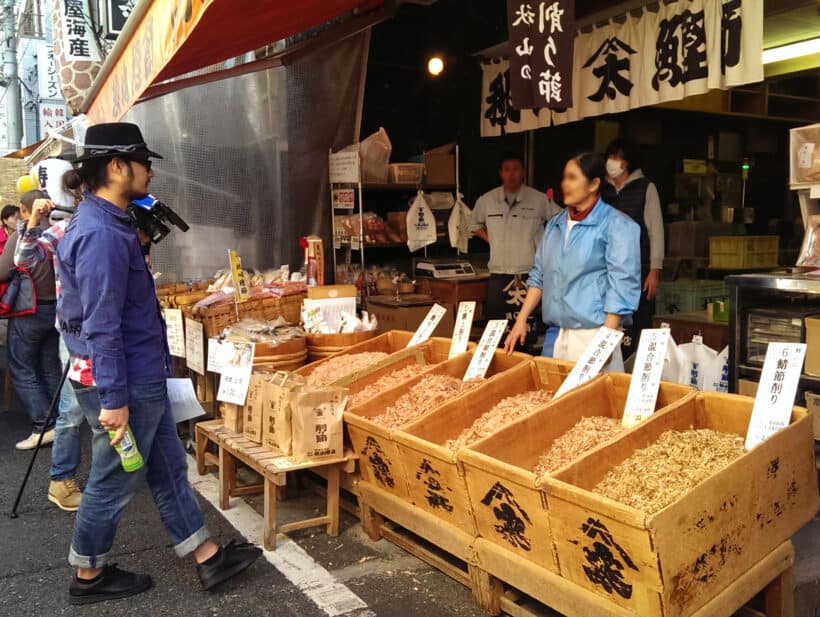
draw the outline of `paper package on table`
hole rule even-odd
[[[294,373],[279,371],[274,374],[266,385],[265,396],[266,400],[264,408],[262,444],[280,452],[285,456],[290,456],[292,449],[291,403],[294,393],[306,384],[306,379]]]
[[[306,386],[295,391],[291,399],[292,451],[293,460],[298,463],[308,459],[319,459],[325,457],[340,457],[343,453],[343,414],[348,398],[347,389],[338,387],[312,387]]]

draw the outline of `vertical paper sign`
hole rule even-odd
[[[226,354],[227,355],[223,348],[225,344],[217,338],[209,338],[208,340],[207,371],[219,374],[221,374]]]
[[[806,345],[798,343],[769,343],[745,443],[746,449],[751,449],[764,441],[772,435],[788,425],[792,411],[806,351]]]
[[[411,347],[419,344],[429,339],[447,312],[446,308],[438,304],[434,304],[418,328],[406,347]]]
[[[170,355],[183,358],[186,356],[185,339],[183,325],[183,317],[180,309],[164,309],[163,313],[166,324],[167,337]]]
[[[354,184],[359,182],[360,178],[360,159],[358,150],[334,153],[329,155],[329,182],[332,184]]]
[[[204,339],[203,328],[203,324],[187,317],[185,319],[185,346],[187,362],[187,366],[192,370],[201,375],[205,375]]]
[[[671,331],[666,328],[643,330],[637,352],[625,408],[622,424],[625,428],[631,428],[654,413],[664,366],[665,357]]]
[[[466,352],[476,307],[476,301],[466,301],[459,303],[457,316],[448,357],[451,358]]]
[[[250,295],[247,279],[243,270],[240,258],[235,250],[229,250],[229,260],[235,297],[237,302],[242,302],[248,299]]]
[[[494,356],[502,337],[506,331],[508,324],[507,320],[489,320],[475,351],[463,379],[465,381],[482,378],[484,377]]]
[[[610,357],[615,348],[619,345],[623,337],[623,331],[610,329],[604,326],[598,332],[579,359],[568,376],[559,389],[554,398],[558,398],[570,390],[592,379],[599,373]]]
[[[218,401],[239,405],[244,405],[252,373],[255,343],[225,341],[222,347],[223,352],[220,385],[217,397]]]

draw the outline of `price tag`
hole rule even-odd
[[[230,353],[223,360],[219,390],[217,396],[218,401],[239,405],[244,405],[250,383],[252,373],[255,344],[243,342],[225,341],[223,345],[223,350],[228,349]]]
[[[602,326],[579,359],[553,398],[558,398],[570,390],[592,379],[599,373],[610,357],[615,348],[619,345],[623,337],[623,332]]]
[[[356,150],[334,153],[329,155],[329,183],[334,184],[358,183],[360,179],[360,163],[359,152]]]
[[[163,313],[166,324],[167,337],[170,355],[183,358],[186,356],[185,342],[185,338],[183,326],[183,317],[180,309],[164,309]]]
[[[221,374],[222,368],[229,351],[225,349],[225,344],[217,338],[208,338],[207,372],[211,372]]]
[[[751,449],[764,441],[769,437],[788,425],[792,411],[806,351],[806,345],[799,343],[769,343],[746,439],[745,448]]]
[[[450,348],[448,358],[452,358],[465,352],[467,349],[476,306],[476,301],[466,301],[459,304],[457,317]]]
[[[465,381],[484,377],[494,356],[502,337],[506,331],[508,323],[507,320],[489,320],[475,351],[463,379]]]
[[[250,296],[249,286],[244,272],[242,269],[241,260],[236,251],[232,249],[229,252],[229,260],[235,297],[237,302],[241,302],[247,300]]]
[[[187,317],[185,319],[185,348],[188,368],[203,376],[205,372],[204,343],[203,324]]]
[[[418,328],[406,347],[411,347],[419,344],[429,339],[447,312],[446,308],[438,304],[434,304]]]
[[[335,209],[353,210],[355,201],[355,193],[353,189],[337,189],[332,191],[332,207]]]
[[[660,329],[646,329],[642,332],[636,356],[622,423],[625,428],[631,428],[654,413],[671,331],[665,327]]]
[[[360,250],[361,246],[361,240],[359,236],[352,236],[350,237],[350,241],[351,249],[354,250]]]

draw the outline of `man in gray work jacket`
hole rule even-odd
[[[523,184],[524,168],[522,156],[515,154],[506,154],[501,158],[500,171],[502,185],[481,196],[477,201],[473,210],[471,230],[477,236],[490,244],[488,295],[485,307],[486,319],[500,319],[515,320],[526,295],[525,276],[532,268],[536,250],[542,238],[546,221],[560,212],[560,208],[543,193]],[[528,321],[529,330],[527,345],[534,343],[536,322],[533,316]]]

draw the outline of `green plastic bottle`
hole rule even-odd
[[[143,459],[137,447],[136,441],[130,426],[127,426],[124,434],[121,440],[117,445],[113,446],[120,457],[122,466],[125,472],[131,473],[136,471],[143,467],[144,463]],[[117,431],[109,431],[109,436],[113,439]]]

